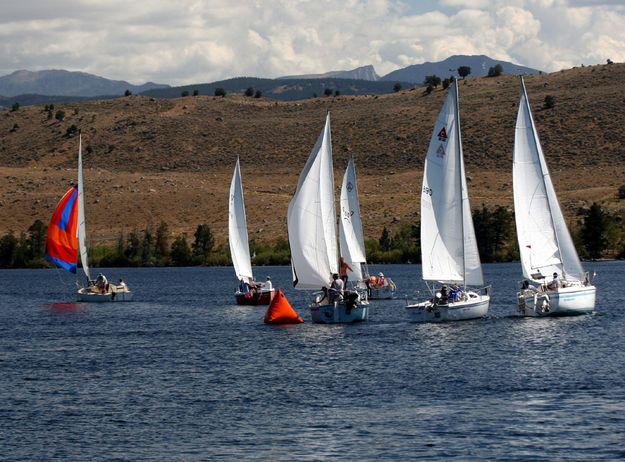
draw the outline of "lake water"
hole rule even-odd
[[[0,270],[0,458],[7,460],[390,460],[454,458],[460,460],[600,460],[625,458],[625,262],[585,263],[586,269],[597,271],[597,314],[548,320],[517,317],[514,291],[521,272],[519,263],[484,265],[485,276],[494,284],[490,315],[485,319],[445,324],[412,324],[407,321],[403,300],[373,302],[368,323],[330,326],[311,324],[305,296],[290,288],[290,267],[255,268],[258,280],[269,273],[307,323],[288,327],[266,326],[262,321],[266,308],[233,306],[232,290],[236,282],[231,268],[178,268],[106,270],[111,279],[122,275],[135,292],[136,303],[91,305],[73,303],[74,276],[54,270]],[[422,288],[419,265],[371,266],[393,278],[403,293]]]

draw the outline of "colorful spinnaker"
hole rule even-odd
[[[46,251],[45,258],[56,265],[76,274],[78,255],[78,240],[77,236],[78,216],[78,186],[73,186],[63,197],[57,206],[53,214],[49,224],[46,242]]]

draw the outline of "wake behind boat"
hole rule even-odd
[[[531,112],[523,78],[521,77],[522,92],[516,122],[513,162],[513,182],[516,228],[522,267],[525,279],[517,296],[519,313],[525,316],[571,315],[588,313],[594,311],[596,289],[583,269],[562,213],[542,150]]]
[[[86,243],[86,229],[84,205],[83,175],[82,162],[82,146],[81,135],[79,135],[78,172],[77,184],[72,187],[63,197],[53,213],[48,229],[45,258],[56,265],[72,273],[76,273],[79,253],[82,269],[86,277],[87,285],[82,287],[78,281],[77,300],[83,302],[106,302],[131,301],[133,294],[121,278],[118,284],[110,284],[104,275],[100,274],[96,280],[91,280]]]
[[[368,308],[366,301],[361,299],[357,292],[344,291],[343,281],[339,278],[338,251],[334,197],[334,177],[332,163],[332,154],[330,124],[330,116],[328,112],[324,128],[311,152],[299,179],[296,191],[289,205],[287,218],[289,241],[291,252],[294,288],[302,290],[317,290],[314,301],[310,306],[312,320],[316,323],[349,323],[367,320]]]
[[[421,198],[421,240],[423,280],[428,284],[432,297],[423,302],[406,306],[411,319],[418,322],[436,322],[472,319],[482,317],[487,314],[490,301],[489,288],[470,289],[469,286],[483,286],[484,282],[472,219],[465,174],[461,140],[457,81],[454,80],[437,120],[426,157]]]
[[[231,252],[231,256],[236,276],[239,281],[239,285],[235,292],[235,298],[237,305],[268,305],[276,294],[269,275],[266,282],[261,284],[254,281],[249,248],[246,216],[243,193],[239,159],[237,158],[230,189],[229,212],[229,244]]]

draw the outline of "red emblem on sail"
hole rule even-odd
[[[444,126],[439,132],[437,136],[440,141],[446,141],[448,137],[446,131],[446,130]]]

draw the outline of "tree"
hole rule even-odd
[[[426,88],[425,93],[429,95],[430,94],[431,94],[434,89],[434,87],[432,85],[428,85]]]
[[[10,268],[14,265],[16,257],[17,247],[18,242],[16,237],[11,233],[9,233],[0,238],[0,267]]]
[[[198,225],[198,226],[194,235],[195,240],[192,246],[193,250],[193,255],[199,258],[202,263],[204,263],[211,252],[213,248],[214,242],[214,238],[211,231],[209,226],[205,224]]]
[[[156,233],[155,251],[155,255],[160,264],[168,257],[170,253],[169,238],[169,230],[168,226],[166,222],[162,221],[158,227]]]
[[[388,230],[385,226],[379,239],[379,244],[382,251],[387,251],[391,248],[391,244],[390,235]]]
[[[151,229],[148,225],[144,233],[144,236],[142,241],[141,264],[144,266],[150,266],[154,265],[155,253],[154,237]]]
[[[441,80],[438,76],[434,75],[430,75],[432,76],[426,76],[425,80],[424,81],[424,85],[430,85],[433,87],[437,87],[440,83],[441,85]]]
[[[249,87],[245,90],[244,95],[247,97],[252,97],[254,95],[254,91],[253,87]]]
[[[494,66],[489,68],[488,75],[488,77],[496,77],[500,76],[503,72],[503,67],[500,65],[502,64],[498,64]]]
[[[124,93],[124,97],[125,96],[127,97],[132,95],[132,92],[128,89],[126,89]]]
[[[55,119],[59,121],[60,122],[64,120],[65,116],[65,112],[62,110],[58,110],[55,115]]]
[[[554,107],[555,105],[555,97],[551,95],[546,95],[544,101],[544,107],[548,109],[550,109]]]
[[[17,102],[16,102],[12,105],[11,112],[15,112],[20,109],[20,104]]]
[[[471,72],[471,67],[467,66],[459,66],[457,70],[459,76],[463,79],[468,76]]]
[[[214,90],[214,95],[217,96],[225,97],[226,96],[226,92],[224,88],[219,87]]]
[[[199,90],[195,89],[193,91],[193,96],[198,96],[199,94]]]
[[[329,88],[326,88],[324,91],[324,95],[327,96],[331,96],[333,92],[333,90]]]
[[[28,260],[39,260],[43,259],[45,252],[45,246],[47,230],[47,226],[42,221],[38,219],[28,228],[28,236],[27,240],[28,254]]]
[[[398,92],[401,91],[402,87],[400,83],[398,82],[394,84],[393,89],[394,92]]]
[[[171,249],[171,259],[173,264],[177,266],[184,266],[189,264],[191,259],[191,252],[185,235],[183,234],[176,238],[172,244]]]
[[[255,95],[254,93],[254,98],[261,98],[262,96],[262,92],[260,90],[256,90]]]
[[[593,203],[584,217],[584,221],[580,231],[580,236],[582,243],[590,258],[597,259],[601,257],[604,250],[608,249],[610,242],[610,238],[614,231],[614,226],[613,222],[609,216],[599,204]]]
[[[447,89],[449,86],[451,82],[452,81],[448,78],[445,78],[442,82],[443,89]]]
[[[335,90],[334,95],[336,97],[340,96],[341,93],[340,90]]]
[[[188,97],[190,93],[189,92],[188,90],[185,90],[181,92],[181,97]]]

